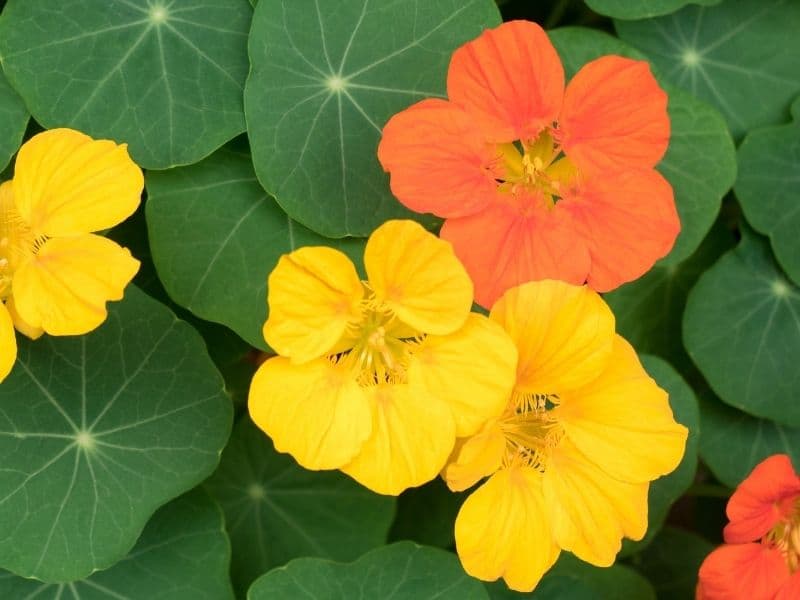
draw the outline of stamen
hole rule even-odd
[[[558,421],[551,416],[550,410],[560,402],[558,394],[526,393],[514,393],[512,397],[509,407],[500,422],[500,428],[506,438],[507,446],[503,463],[506,467],[515,466],[526,466],[544,472],[550,452],[556,447],[563,437],[563,428]]]

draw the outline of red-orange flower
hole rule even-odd
[[[680,228],[670,184],[653,168],[667,149],[670,125],[666,109],[667,97],[653,77],[646,62],[610,55],[590,62],[565,86],[563,66],[545,32],[535,23],[514,20],[486,32],[453,53],[447,80],[449,100],[433,99],[423,100],[388,120],[377,154],[385,170],[391,174],[391,189],[401,202],[417,212],[430,212],[447,219],[439,235],[451,242],[475,283],[476,300],[487,308],[507,289],[527,281],[549,278],[590,286],[604,292],[640,276],[671,249]]]
[[[700,567],[697,600],[797,600],[800,596],[800,480],[787,455],[773,455],[760,463],[740,485],[729,501],[726,512],[730,521],[724,530],[725,544],[713,551]]]

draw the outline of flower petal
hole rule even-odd
[[[475,285],[475,301],[488,309],[506,290],[526,282],[550,278],[581,284],[585,281],[590,267],[589,253],[582,240],[577,239],[561,211],[532,210],[524,211],[508,202],[496,202],[473,216],[447,220],[439,235],[452,243],[457,255],[466,268]]]
[[[536,586],[545,572],[552,567],[559,555],[559,548],[553,541],[545,513],[539,473],[532,468],[501,469],[467,498],[460,510],[455,523],[456,548],[465,571],[473,576],[486,581],[493,581],[502,576],[511,590],[530,591]]]
[[[356,321],[360,318],[360,302],[365,292],[355,268],[349,258],[341,252],[327,247],[304,247],[281,257],[268,279],[268,296],[269,314],[263,328],[264,340],[280,355],[292,358],[297,363],[305,362],[322,356],[329,352],[343,336],[349,323]]]
[[[420,332],[437,335],[444,335],[454,332],[462,326],[469,315],[472,302],[473,286],[463,266],[456,257],[450,244],[438,238],[413,221],[394,220],[386,222],[374,231],[367,243],[364,256],[364,261],[370,285],[378,301],[386,304],[402,322]]]
[[[462,491],[471,487],[481,479],[492,474],[499,469],[506,449],[506,439],[496,421],[489,421],[479,432],[469,437],[456,439],[456,444],[447,464],[441,473],[451,491]]]
[[[304,468],[315,470],[339,468],[353,458],[360,450],[371,432],[371,417],[369,403],[366,395],[349,374],[326,359],[318,359],[299,365],[283,357],[275,357],[268,360],[258,369],[251,383],[248,400],[249,413],[255,424],[271,437],[278,451],[290,453]]]
[[[110,228],[134,213],[139,205],[144,182],[141,170],[129,157],[126,144],[119,145],[109,140],[95,140],[79,132],[68,129],[54,129],[36,135],[23,145],[17,157],[13,182],[16,206],[20,214],[37,236],[59,236],[83,234]]]
[[[408,208],[421,213],[431,212],[441,217],[452,217],[468,215],[481,210],[492,198],[497,185],[495,178],[502,176],[498,150],[492,145],[486,143],[476,130],[469,115],[447,101],[436,99],[429,99],[418,103],[392,117],[384,127],[378,150],[378,157],[385,171],[391,174],[390,182],[392,193]]]
[[[621,336],[616,336],[612,354],[606,368],[597,379],[561,398],[559,406],[554,409],[553,417],[561,423],[568,437],[583,454],[613,478],[631,483],[651,481],[674,470],[683,458],[688,430],[675,422],[667,395],[643,369],[633,348]]]
[[[614,561],[621,547],[621,540],[624,535],[637,541],[643,538],[647,528],[648,505],[647,501],[648,483],[631,484],[618,481],[610,477],[579,451],[565,437],[552,453],[545,469],[543,480],[543,491],[546,509],[557,542],[561,548],[573,552],[578,558],[597,566],[610,566]]]
[[[16,309],[13,296],[7,298],[5,306],[12,320],[15,329],[30,339],[35,340],[43,335],[44,331],[41,327],[35,327],[25,321],[21,317]]]
[[[467,110],[488,141],[499,142],[534,139],[544,127],[551,125],[558,115],[564,92],[564,71],[557,53],[543,29],[535,23],[524,21],[509,21],[496,28],[487,30],[478,38],[461,46],[452,56],[448,72],[447,85],[449,99]]]
[[[455,439],[455,426],[449,409],[444,403],[425,395],[423,390],[404,384],[387,384],[375,386],[365,391],[372,409],[372,433],[355,458],[340,469],[368,488],[380,494],[397,495],[408,488],[418,486],[433,479],[443,467],[453,447]]]
[[[800,496],[800,479],[794,469],[788,454],[775,454],[759,463],[732,495],[727,505],[726,512],[730,522],[724,529],[724,540],[729,543],[744,543],[758,540],[773,528],[780,520],[790,516],[795,503]]]
[[[494,306],[489,317],[500,324],[514,341],[519,353],[516,390],[528,393],[564,393],[593,381],[604,371],[610,359],[614,342],[614,315],[601,297],[586,286],[575,286],[559,281],[545,280],[525,284],[509,290]]]
[[[559,120],[562,149],[583,172],[598,175],[610,169],[617,170],[633,167],[646,169],[654,167],[666,152],[670,133],[670,123],[667,111],[667,95],[654,78],[647,63],[609,54],[588,63],[570,81],[565,91],[563,107]]]
[[[4,303],[0,300],[0,383],[8,376],[16,361],[17,351],[17,347],[14,326],[10,315]]]
[[[666,255],[672,248],[681,227],[670,184],[655,170],[630,170],[589,179],[581,186],[578,194],[562,200],[558,206],[570,214],[576,232],[583,238],[591,257],[591,266],[588,276],[588,285],[600,292],[609,291],[642,275],[652,267],[656,260]]]
[[[140,262],[132,257],[129,251],[107,238],[91,234],[50,239],[40,248],[35,256],[20,266],[14,276],[13,287],[14,304],[19,317],[33,329],[40,328],[52,335],[79,335],[89,332],[103,323],[107,315],[106,302],[122,299],[124,289],[138,271]]]
[[[699,569],[698,598],[705,600],[744,600],[773,599],[782,585],[790,580],[790,572],[780,551],[759,543],[722,545],[708,555]],[[788,595],[787,600],[796,597]]]
[[[500,326],[481,315],[471,313],[464,326],[455,332],[446,336],[428,336],[414,352],[408,371],[409,381],[419,383],[434,397],[445,402],[451,409],[456,425],[456,435],[460,437],[472,435],[489,419],[500,415],[505,408],[515,381],[517,351],[512,341]]]

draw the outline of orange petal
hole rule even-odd
[[[726,510],[730,522],[724,529],[724,540],[729,543],[744,543],[758,540],[791,512],[794,503],[800,496],[800,478],[794,470],[790,458],[783,453],[769,457],[760,463],[740,485],[729,500]]]
[[[598,174],[606,170],[632,167],[651,168],[662,158],[667,148],[670,132],[670,124],[667,112],[667,95],[652,75],[648,63],[612,55],[602,57],[585,65],[568,84],[559,123],[562,134],[562,146],[565,152],[583,172]]]
[[[759,543],[724,545],[716,549],[707,556],[699,570],[698,597],[704,600],[744,600],[773,599],[782,585],[790,579],[790,572],[780,551]],[[786,596],[786,598],[796,598],[796,596]]]
[[[507,203],[495,203],[476,215],[446,221],[439,236],[451,242],[458,257],[466,268],[475,286],[475,301],[488,309],[507,289],[529,281],[545,279],[558,279],[580,285],[586,280],[590,265],[589,253],[582,241],[575,236],[561,211],[541,209],[522,212],[519,208]]]
[[[586,179],[575,196],[568,196],[557,204],[571,216],[575,229],[583,239],[591,255],[591,266],[588,276],[588,285],[600,292],[610,291],[626,282],[636,279],[650,269],[656,261],[670,251],[680,230],[680,224],[670,184],[656,170],[632,170]]]
[[[472,214],[482,209],[490,200],[497,186],[495,177],[502,177],[501,171],[493,172],[501,166],[498,150],[491,144],[486,143],[474,126],[471,117],[451,103],[437,99],[429,99],[418,103],[392,117],[385,126],[378,150],[378,157],[384,169],[391,174],[390,182],[392,193],[407,207],[417,212],[429,212],[445,218]]]
[[[508,142],[518,139],[527,140],[535,138],[544,127],[549,126],[558,116],[564,92],[564,71],[557,53],[543,29],[535,23],[524,21],[512,21],[484,32],[480,37],[462,46],[453,54],[448,73],[447,87],[450,100],[462,106],[469,112],[488,140],[496,142]]]

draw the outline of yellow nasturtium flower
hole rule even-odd
[[[476,435],[460,440],[443,474],[451,490],[463,490],[489,476],[465,501],[455,522],[456,548],[466,571],[479,579],[495,580],[502,576],[511,589],[531,591],[564,549],[595,566],[610,566],[614,561],[623,536],[638,540],[645,535],[647,524],[647,497],[649,482],[675,469],[683,455],[688,430],[675,422],[666,393],[647,375],[630,345],[615,332],[614,317],[605,302],[589,288],[546,279],[510,289],[494,306],[489,319],[501,325],[514,341],[519,353],[516,382],[503,415],[488,422]]]
[[[342,252],[326,247],[304,247],[282,257],[268,279],[269,318],[264,326],[264,339],[280,355],[265,362],[254,376],[249,395],[249,411],[255,423],[272,438],[278,451],[288,452],[307,469],[340,469],[375,492],[393,495],[431,480],[443,468],[457,437],[474,434],[488,418],[497,417],[503,410],[514,379],[517,353],[512,342],[499,325],[471,311],[473,285],[448,242],[442,241],[412,221],[389,221],[377,229],[367,242],[364,258],[368,281],[361,281],[351,261]]]
[[[0,381],[8,375],[15,361],[17,350],[14,329],[33,339],[45,333],[53,335],[75,335],[87,333],[100,325],[106,318],[106,301],[121,299],[125,287],[137,272],[139,264],[128,251],[107,238],[90,233],[112,227],[131,215],[138,207],[143,187],[142,171],[129,157],[126,147],[107,140],[97,141],[79,132],[68,129],[55,129],[38,134],[25,143],[18,153],[13,179],[0,185]]]

